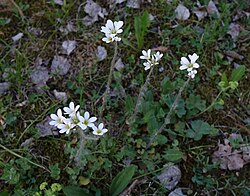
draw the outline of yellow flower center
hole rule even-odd
[[[99,128],[97,131],[98,134],[101,134],[102,132]]]
[[[193,68],[193,64],[189,64],[188,67],[189,68]]]
[[[88,125],[89,124],[88,120],[84,120],[83,124]]]

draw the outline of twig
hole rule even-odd
[[[117,57],[117,53],[118,47],[117,42],[115,42],[115,48],[114,55],[111,62],[110,72],[109,73],[108,80],[107,84],[106,89],[103,95],[103,101],[101,109],[101,113],[100,115],[102,118],[103,114],[103,113],[106,107],[107,101],[107,99],[110,93],[110,87],[112,79],[113,72],[114,70],[115,62]]]
[[[10,0],[12,4],[16,7],[21,17],[24,17],[24,15],[22,11],[18,5],[16,4],[14,0]]]
[[[132,184],[125,190],[119,195],[122,196],[127,196],[131,195],[131,191],[139,184],[142,184],[146,182],[147,180],[146,179],[140,180],[140,181],[136,179],[137,180],[134,180]]]
[[[172,114],[172,113],[176,108],[178,106],[178,102],[179,98],[181,95],[181,94],[185,88],[186,86],[189,82],[191,78],[189,77],[188,79],[180,89],[176,97],[174,102],[171,107],[167,115],[163,124],[158,131],[157,130],[153,137],[148,144],[146,148],[147,150],[155,140],[158,135],[159,134],[163,131],[167,124],[168,125],[170,122],[170,118]]]
[[[48,169],[43,166],[36,163],[20,155],[16,153],[4,146],[0,144],[1,149],[2,148],[11,154],[17,157],[25,160],[31,164],[43,169],[50,173],[51,173]]]
[[[127,124],[131,124],[132,122],[135,118],[138,112],[143,100],[143,98],[148,88],[148,86],[150,82],[150,78],[153,72],[153,70],[154,66],[152,66],[149,73],[148,74],[146,80],[144,84],[141,88],[138,96],[137,102],[135,108],[135,109],[132,116],[131,116],[127,122]]]

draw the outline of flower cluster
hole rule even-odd
[[[107,20],[107,21],[106,25],[101,27],[101,33],[102,31],[105,35],[105,37],[101,39],[107,43],[109,43],[115,41],[121,41],[121,38],[116,35],[123,32],[124,31],[120,28],[123,26],[123,21],[113,22],[111,20]]]
[[[73,102],[71,102],[68,107],[64,107],[63,110],[65,115],[68,115],[68,118],[64,117],[62,113],[62,110],[60,109],[57,110],[57,114],[51,114],[50,116],[52,120],[49,124],[58,128],[60,133],[64,133],[69,134],[70,131],[79,128],[83,130],[87,130],[85,129],[90,128],[94,131],[92,133],[95,135],[102,135],[108,131],[109,130],[105,129],[103,123],[100,123],[97,128],[94,123],[97,119],[96,117],[91,117],[89,112],[87,111],[85,112],[83,116],[81,116],[79,111],[78,111],[80,107],[79,105],[75,106]]]
[[[186,57],[182,57],[180,63],[181,63],[180,70],[184,70],[187,69],[188,75],[189,77],[194,78],[197,73],[197,70],[195,69],[199,68],[199,64],[196,63],[196,60],[200,57],[195,53],[192,55],[188,55],[188,56],[190,60],[190,62]]]
[[[151,51],[149,48],[148,51],[143,50],[142,53],[144,55],[140,56],[140,59],[146,60],[147,61],[142,64],[145,66],[144,69],[147,70],[151,68],[153,66],[159,64],[160,59],[162,58],[163,54],[162,55],[159,51],[154,54],[151,55]]]

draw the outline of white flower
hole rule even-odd
[[[157,62],[163,57],[163,53],[162,55],[159,51],[155,54],[154,53],[154,57]]]
[[[151,68],[152,64],[149,62],[144,62],[143,65],[145,66],[144,69],[147,70]]]
[[[147,62],[144,62],[143,65],[145,66],[144,69],[147,70],[151,68],[152,66],[157,65],[158,65],[161,58],[162,58],[163,54],[161,54],[158,50],[158,52],[152,55],[151,56],[151,51],[150,49],[147,51],[143,50],[142,53],[144,55],[140,56],[140,59],[147,60]]]
[[[60,109],[57,110],[57,115],[55,114],[51,114],[50,116],[52,120],[52,121],[49,122],[50,125],[58,127],[59,125],[65,123],[63,122],[65,119],[66,118],[62,116],[62,110]]]
[[[69,134],[70,130],[74,128],[75,127],[75,123],[74,125],[69,119],[65,119],[67,120],[64,120],[64,124],[62,124],[58,125],[59,130],[60,128],[59,132],[61,133],[65,133],[66,131],[66,134]]]
[[[104,124],[102,123],[101,122],[98,126],[98,128],[95,126],[92,127],[93,131],[92,133],[95,135],[97,135],[101,136],[109,130],[105,129],[104,128]]]
[[[98,119],[95,117],[90,117],[89,111],[88,113],[87,111],[84,113],[84,117],[80,116],[78,117],[80,122],[82,122],[78,124],[81,128],[83,130],[87,129],[87,127],[91,127],[95,126],[93,122],[94,122]]]
[[[194,78],[197,73],[197,71],[196,70],[192,70],[188,72],[188,76],[192,78]]]
[[[107,34],[111,34],[115,36],[116,35],[119,33],[122,33],[123,31],[124,30],[120,29],[123,25],[123,21],[120,21],[116,22],[115,20],[114,24],[111,20],[107,20],[107,21],[106,25],[101,27],[101,32],[105,33],[107,36]]]
[[[111,20],[108,20],[106,24],[106,26],[102,26],[100,31],[104,33],[106,37],[105,37],[101,39],[107,43],[109,43],[115,41],[121,41],[121,38],[116,36],[118,35],[117,34],[124,32],[122,31],[124,30],[120,29],[123,25],[123,21],[120,21],[116,22],[115,20],[114,24]]]
[[[148,51],[143,50],[142,52],[143,56],[140,56],[140,59],[150,60],[151,58],[151,49],[148,49]]]
[[[195,63],[196,61],[199,57],[195,52],[193,55],[188,55],[188,56],[190,60],[190,62],[186,57],[182,57],[180,63],[181,63],[180,70],[188,69],[187,70],[188,72],[192,71],[195,68],[199,68],[199,64]]]
[[[78,104],[76,107],[75,107],[73,102],[70,102],[69,107],[65,107],[62,109],[66,112],[64,113],[70,116],[70,117],[75,116],[77,111],[80,107]]]

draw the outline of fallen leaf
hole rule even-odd
[[[227,157],[228,159],[228,169],[231,170],[238,170],[242,168],[243,168],[244,164],[244,162],[242,158],[242,156],[240,153],[239,155],[237,151],[234,151],[233,154]]]
[[[39,28],[32,27],[28,27],[28,31],[32,34],[36,36],[38,36],[42,35],[43,31]]]
[[[158,46],[160,47],[153,48],[150,50],[155,51],[166,52],[170,49],[168,47],[162,46]]]
[[[66,26],[64,27],[62,26],[58,29],[66,35],[71,32],[77,32],[77,30],[73,23],[72,22],[68,22]]]
[[[220,14],[215,4],[212,0],[210,0],[208,4],[207,9],[208,14],[213,14],[211,15],[216,14],[217,18],[218,16],[219,18]]]
[[[128,0],[126,6],[130,8],[139,9],[140,7],[141,0]]]
[[[196,8],[193,12],[193,14],[194,12],[197,17],[199,21],[206,17],[207,16],[207,12],[205,6],[203,6]]]
[[[2,95],[6,93],[9,89],[10,87],[10,83],[8,82],[3,82],[1,83],[0,84],[0,95]]]
[[[183,193],[181,188],[176,188],[174,191],[170,192],[171,193],[167,196],[185,196]]]
[[[39,85],[39,86],[46,85],[47,80],[48,82],[49,76],[48,71],[46,67],[38,66],[34,67],[31,71],[30,76],[32,83]]]
[[[175,10],[176,16],[177,19],[179,20],[183,20],[183,21],[187,20],[190,16],[190,11],[189,13],[188,7],[187,9],[184,5],[180,4],[179,4]]]
[[[82,176],[79,176],[79,184],[85,186],[89,184],[90,183],[90,179]]]
[[[70,66],[70,64],[68,60],[62,56],[54,56],[51,66],[51,71],[53,74],[66,75],[68,73]]]
[[[54,3],[58,5],[63,5],[63,0],[54,0]]]
[[[31,137],[31,138],[25,140],[20,146],[21,148],[28,147],[34,144],[34,142],[33,144],[34,138]]]
[[[241,55],[234,51],[224,51],[224,53],[225,55],[234,59],[236,59],[243,60],[244,58],[245,57]]]
[[[98,61],[101,61],[105,59],[107,55],[107,49],[106,51],[105,47],[99,46],[98,45],[96,54]]]
[[[23,33],[18,33],[18,34],[12,37],[12,39],[15,43],[16,42],[22,38],[23,37]]]
[[[101,8],[99,5],[92,0],[87,0],[87,2],[84,8],[85,13],[89,14],[83,18],[83,21],[84,25],[89,26],[95,22],[98,21],[98,16],[102,17],[103,19],[106,14],[107,16],[107,12],[106,9]]]
[[[63,101],[64,105],[66,103],[68,98],[67,99],[67,94],[64,92],[58,92],[57,90],[53,90],[53,93],[56,99],[60,101]]]
[[[229,31],[228,29],[227,34],[231,35],[232,39],[235,40],[238,36],[240,32],[241,28],[241,26],[240,25],[235,23],[231,23],[229,26]]]
[[[52,120],[48,115],[44,120],[36,125],[37,130],[38,128],[39,133],[39,137],[43,137],[53,135],[58,135],[58,132],[56,127],[54,126],[49,125],[49,122]]]
[[[156,177],[159,179],[163,186],[169,190],[171,190],[175,188],[175,187],[178,183],[181,178],[181,172],[178,166],[173,165],[173,163],[169,163],[163,166],[166,167],[161,173],[161,174]]]
[[[76,47],[76,41],[67,40],[69,41],[64,41],[62,45],[63,52],[67,54],[68,55],[70,55],[72,52]]]
[[[120,71],[121,70],[123,69],[125,65],[123,64],[125,63],[123,63],[121,58],[119,58],[116,62],[114,66],[116,70]]]

